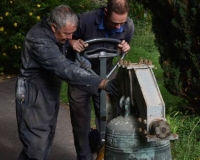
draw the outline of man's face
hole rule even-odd
[[[74,32],[75,32],[77,28],[76,26],[71,24],[67,24],[67,25],[59,29],[57,28],[55,24],[52,24],[51,28],[54,33],[55,36],[58,42],[61,42],[59,43],[64,44],[67,40],[72,39],[72,36]]]
[[[119,29],[121,26],[122,25],[126,22],[128,15],[128,13],[122,14],[118,14],[114,12],[113,11],[111,15],[107,15],[107,13],[105,10],[105,24],[108,29]]]

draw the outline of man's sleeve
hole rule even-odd
[[[34,49],[32,55],[35,60],[40,64],[40,66],[48,72],[50,72],[63,80],[84,90],[92,94],[96,94],[98,90],[99,85],[102,80],[102,78],[92,74],[83,69],[79,67],[76,63],[69,60],[63,55],[59,49],[59,47],[53,41],[45,39],[45,40],[40,39],[32,43]]]

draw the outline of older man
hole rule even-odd
[[[16,114],[18,126],[18,131],[20,139],[23,145],[23,149],[17,160],[46,160],[54,138],[58,113],[59,107],[59,95],[62,80],[66,81],[91,94],[97,94],[98,90],[103,88],[109,91],[115,91],[111,89],[114,83],[93,75],[81,68],[75,63],[69,60],[65,57],[67,41],[72,38],[72,34],[76,31],[78,20],[76,15],[70,7],[63,5],[54,8],[49,16],[38,23],[30,29],[26,36],[23,47],[21,57],[22,61],[22,65],[16,85]]]

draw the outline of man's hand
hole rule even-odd
[[[78,52],[80,52],[84,51],[87,46],[88,48],[88,44],[85,44],[83,40],[79,39],[77,40],[69,40],[69,42],[73,49],[74,50]]]
[[[103,89],[111,95],[115,97],[118,97],[119,95],[118,87],[118,83],[116,79],[112,79],[110,80],[106,80],[106,82],[104,84],[102,89]]]
[[[118,43],[118,48],[120,49],[122,53],[127,53],[130,49],[130,47],[128,43],[124,40],[123,39],[119,45]]]

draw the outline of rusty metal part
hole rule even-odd
[[[149,126],[150,130],[150,134],[152,135],[156,135],[157,137],[162,139],[167,137],[169,136],[171,132],[169,124],[165,121],[161,119],[157,120],[156,120],[150,123],[150,128]]]
[[[139,63],[133,63],[123,60],[120,61],[118,67],[119,67],[117,75],[117,78],[120,83],[119,84],[120,97],[125,96],[125,98],[130,97],[131,106],[131,110],[136,117],[142,121],[138,121],[138,130],[140,127],[140,134],[146,137],[148,142],[160,140],[171,140],[178,139],[178,136],[170,133],[170,128],[166,121],[165,116],[165,105],[152,69],[154,67],[151,60],[143,59],[141,57]],[[151,130],[149,129],[151,125]]]

